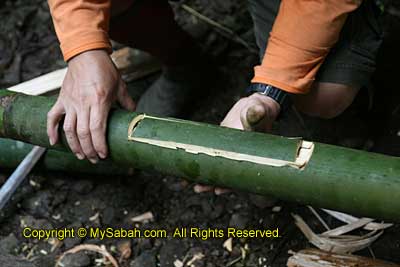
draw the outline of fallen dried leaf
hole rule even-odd
[[[227,251],[232,252],[232,238],[230,238],[226,240],[223,244],[223,249],[224,247]]]
[[[359,218],[353,216],[348,214],[335,211],[331,210],[323,209],[321,209],[333,217],[343,222],[348,223],[352,223],[358,220]],[[394,225],[390,223],[380,223],[372,222],[367,224],[363,227],[363,229],[368,230],[382,230],[392,226]]]
[[[299,215],[293,215],[296,224],[306,237],[309,241],[311,243],[320,249],[326,251],[338,253],[351,253],[368,247],[377,239],[383,234],[383,231],[379,231],[375,230],[363,236],[347,235],[336,235],[340,232],[347,232],[343,231],[343,227],[339,227],[340,230],[334,229],[327,232],[333,232],[333,235],[327,235],[326,233],[320,234],[315,234],[311,229]],[[355,222],[361,227],[367,223],[366,219],[362,224]],[[351,225],[344,230],[357,229]]]

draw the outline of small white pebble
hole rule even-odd
[[[282,207],[280,206],[275,206],[272,208],[272,212],[280,212],[282,209]]]
[[[30,185],[33,187],[40,188],[40,184],[33,180],[29,180]]]
[[[174,261],[174,266],[177,267],[183,267],[184,266],[183,262],[178,259]]]
[[[56,214],[58,215],[52,215],[52,218],[55,220],[59,220],[61,218],[61,214]]]

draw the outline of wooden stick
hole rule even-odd
[[[24,82],[11,87],[6,90],[23,93],[29,95],[40,95],[57,89],[61,87],[63,81],[67,71],[67,68],[63,68],[38,77]]]

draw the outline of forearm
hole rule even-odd
[[[261,66],[255,67],[255,75],[252,82],[264,83],[272,85],[292,93],[307,93],[311,86],[315,78],[317,72],[330,50],[337,41],[348,14],[359,7],[361,0],[348,1],[344,0],[307,1],[301,0],[282,0],[280,8],[272,30]]]
[[[74,56],[85,51],[96,49],[105,49],[111,52],[111,46],[108,35],[109,20],[110,14],[110,0],[48,0],[49,5],[57,35],[60,42],[60,46],[65,60],[68,60]]]

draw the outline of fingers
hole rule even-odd
[[[103,159],[107,157],[108,150],[107,146],[106,137],[107,119],[109,111],[109,107],[102,105],[96,105],[91,108],[90,115],[90,123],[89,130],[90,128],[91,137],[94,149],[99,157]]]
[[[89,160],[91,162],[94,164],[98,162],[98,157],[92,142],[92,138],[91,135],[89,122],[90,116],[90,112],[88,108],[84,108],[86,109],[81,109],[80,112],[77,117],[77,125],[76,129],[78,138],[79,138],[79,142],[83,152]]]
[[[74,110],[70,110],[66,112],[63,128],[69,146],[71,150],[76,156],[77,158],[81,160],[85,158],[84,154],[80,145],[77,134],[76,135],[77,119],[77,115],[75,111]]]
[[[47,115],[47,134],[49,138],[49,141],[50,145],[55,145],[58,141],[58,129],[59,123],[65,113],[64,108],[61,102],[57,101]]]
[[[103,159],[107,157],[108,150],[106,140],[106,127],[109,109],[108,105],[93,105],[89,111],[88,107],[79,110],[79,116],[75,109],[67,110],[63,127],[67,141],[71,150],[76,156],[80,161],[86,157],[93,163],[98,163],[98,157]]]
[[[129,111],[133,111],[136,109],[136,105],[135,103],[129,94],[126,87],[126,84],[121,80],[119,85],[118,96],[117,95],[118,101],[123,108]]]

